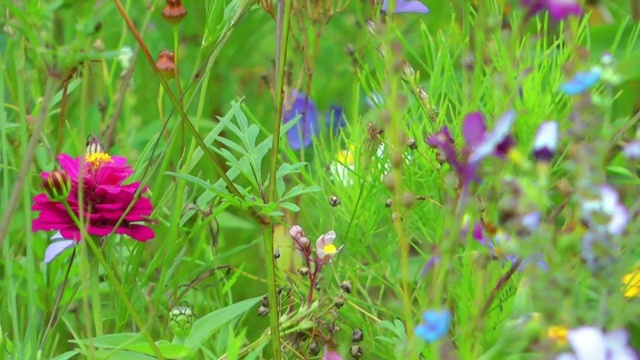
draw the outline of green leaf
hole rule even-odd
[[[67,360],[72,358],[76,355],[81,353],[80,352],[79,350],[73,350],[66,352],[55,357],[50,360]]]
[[[144,342],[141,334],[133,333],[121,333],[117,334],[109,334],[97,337],[91,340],[94,346],[106,349],[120,349],[132,351],[140,354],[155,355],[149,344]],[[177,359],[187,356],[191,353],[188,347],[178,344],[172,344],[165,340],[161,340],[156,342],[158,348],[165,358],[172,359]],[[90,340],[86,339],[82,339],[71,342],[89,345]]]
[[[195,351],[207,341],[214,333],[217,329],[233,320],[237,317],[245,313],[257,304],[263,297],[259,296],[236,303],[208,314],[199,319],[194,322],[192,329],[190,333],[185,340],[184,344],[193,351]]]
[[[289,210],[293,212],[298,212],[300,211],[300,207],[293,203],[287,202],[283,202],[279,203],[282,208]]]

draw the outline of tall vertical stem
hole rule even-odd
[[[284,93],[284,68],[286,61],[286,55],[292,5],[291,0],[278,0],[276,20],[277,24],[276,37],[276,47],[277,57],[275,67],[276,77],[276,116],[274,120],[274,127],[271,158],[269,184],[265,202],[275,201],[276,193],[276,176],[279,154],[279,145],[281,124],[281,120],[283,111]],[[272,219],[269,223],[264,225],[263,238],[266,257],[267,279],[272,347],[273,351],[273,359],[277,360],[281,359],[279,323],[279,309],[275,269],[274,246],[273,242],[274,230]]]

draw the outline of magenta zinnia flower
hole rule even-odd
[[[542,11],[547,10],[551,16],[551,18],[557,21],[565,19],[571,16],[580,16],[582,13],[582,8],[580,4],[577,0],[520,0],[521,6],[527,8],[527,17],[530,17]]]
[[[66,154],[58,154],[58,160],[62,169],[71,181],[71,189],[67,198],[69,206],[76,216],[80,219],[80,195],[82,199],[82,218],[87,224],[86,230],[89,235],[106,236],[113,232],[117,234],[125,234],[139,241],[145,241],[155,237],[152,229],[145,225],[153,209],[151,202],[148,198],[140,196],[136,198],[135,194],[141,183],[122,184],[134,171],[126,164],[127,158],[109,155],[101,151],[99,146],[97,151],[91,151],[91,146],[87,156],[74,158]],[[34,198],[33,211],[40,211],[39,215],[32,223],[32,231],[59,231],[62,238],[80,241],[82,237],[81,232],[68,213],[63,203],[52,200],[43,192]],[[43,172],[41,176],[45,179],[49,178],[49,173]],[[122,216],[122,223],[115,227]],[[79,192],[79,182],[82,182],[82,188]],[[133,203],[129,212],[125,211]],[[141,191],[147,191],[146,186]]]

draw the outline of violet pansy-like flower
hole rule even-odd
[[[57,157],[64,175],[70,183],[70,189],[65,192],[66,199],[51,194],[59,195],[60,191],[51,191],[60,184],[52,181],[52,173],[42,172],[46,193],[39,194],[33,200],[32,210],[41,212],[32,222],[32,231],[58,231],[45,257],[45,261],[51,261],[57,254],[70,247],[68,240],[81,241],[82,233],[68,212],[65,202],[76,217],[86,222],[86,232],[90,235],[103,237],[112,233],[127,235],[138,241],[146,241],[154,237],[154,231],[146,225],[153,210],[153,206],[147,197],[137,195],[141,183],[122,184],[125,180],[133,174],[133,170],[127,164],[127,158],[107,155],[97,140],[93,139],[88,145],[87,154],[83,157],[74,158],[66,154],[61,154]],[[142,187],[143,194],[147,187]]]
[[[446,335],[449,329],[451,321],[451,314],[446,310],[428,310],[422,314],[423,322],[416,327],[414,331],[416,335],[423,340],[430,343],[435,341]]]
[[[580,16],[582,13],[582,8],[580,4],[577,0],[520,0],[520,5],[527,9],[527,17],[530,17],[542,11],[548,11],[552,19],[558,21],[565,19],[571,16]]]
[[[321,235],[316,242],[316,253],[318,261],[322,264],[328,263],[334,256],[342,250],[343,246],[337,247],[333,244],[336,237],[336,233],[334,231],[330,231],[325,234]]]
[[[558,143],[559,135],[559,127],[557,122],[553,121],[548,121],[541,124],[538,129],[535,137],[533,149],[533,155],[536,161],[549,163],[555,155]]]
[[[318,132],[318,114],[316,106],[312,100],[306,95],[300,92],[294,91],[288,107],[283,113],[282,117],[284,125],[300,116],[300,118],[294,126],[288,130],[286,134],[289,144],[293,150],[299,150],[307,147],[312,144],[313,138]]]
[[[494,127],[491,131],[487,131],[482,114],[478,112],[471,113],[465,117],[462,130],[467,146],[470,150],[469,163],[476,163],[493,154],[498,157],[505,157],[513,147],[514,141],[510,133],[515,121],[515,112],[511,110],[498,119]]]
[[[639,353],[629,345],[629,336],[627,331],[623,329],[616,330],[605,333],[601,328],[587,326],[569,330],[567,334],[568,341],[574,353],[563,353],[556,357],[556,360],[636,360],[640,359]]]
[[[421,2],[417,0],[395,0],[393,13],[415,13],[428,14],[430,11],[428,7]],[[385,13],[389,13],[390,0],[384,0],[382,6],[381,10]]]
[[[467,186],[473,181],[479,181],[479,178],[476,176],[477,164],[470,164],[465,157],[459,155],[454,145],[454,141],[448,128],[444,126],[437,132],[428,136],[425,141],[431,148],[436,148],[445,156],[446,160],[456,172],[458,179],[464,188]]]

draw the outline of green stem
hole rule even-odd
[[[93,241],[89,240],[84,242],[88,244],[99,263],[104,269],[109,281],[113,286],[118,296],[119,296],[132,317],[134,321],[148,342],[151,348],[158,359],[165,359],[151,336],[146,330],[146,326],[142,321],[137,312],[127,297],[122,287],[115,276],[109,265],[97,246]],[[81,232],[84,239],[90,239],[90,237],[82,224],[66,200],[63,203],[68,213],[71,217],[75,224]]]
[[[275,69],[277,77],[276,82],[276,116],[274,120],[274,127],[269,182],[267,194],[265,202],[276,201],[276,177],[279,154],[279,146],[282,112],[283,114],[285,67],[292,6],[292,2],[285,0],[278,0],[276,21],[277,25],[276,36],[277,62],[276,60]],[[276,286],[275,262],[274,253],[274,222],[271,220],[269,225],[263,227],[263,237],[266,259],[267,282],[269,303],[270,324],[273,359],[279,360],[281,358],[279,322],[279,307]]]
[[[88,260],[90,275],[89,279],[90,281],[90,286],[92,306],[91,306],[93,315],[94,325],[96,336],[101,336],[103,332],[102,322],[104,321],[101,310],[100,285],[99,264],[91,253],[88,253],[87,262]],[[92,237],[86,238],[86,241],[95,243],[100,241]],[[97,244],[96,247],[100,248]]]
[[[181,118],[182,121],[187,127],[203,152],[210,160],[218,174],[222,178],[231,194],[239,198],[244,198],[233,182],[226,173],[223,166],[206,145],[193,124],[189,119],[184,109],[181,105],[178,99],[171,89],[165,78],[160,72],[150,52],[130,18],[121,4],[120,0],[114,0],[117,9],[126,23],[129,29],[138,43],[143,53],[167,94]],[[249,209],[251,213],[256,219],[261,220],[261,216],[253,209]]]

